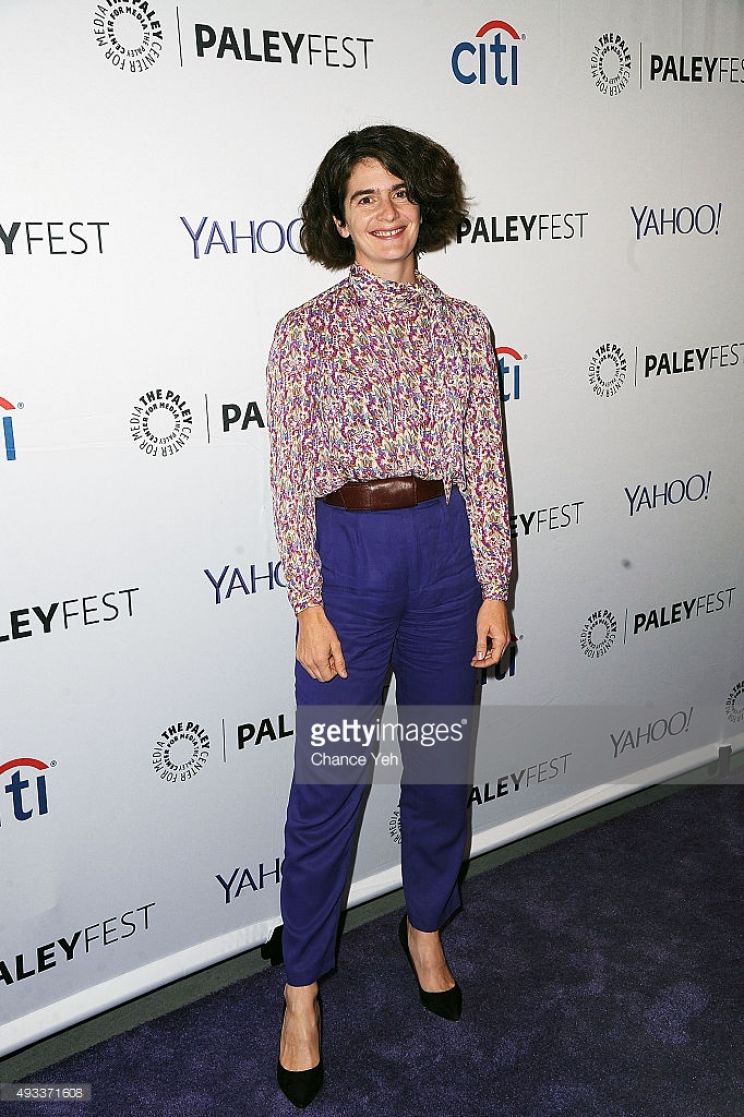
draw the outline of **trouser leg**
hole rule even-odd
[[[373,513],[351,513],[319,503],[317,547],[323,561],[324,609],[339,636],[348,669],[348,679],[337,677],[326,683],[315,681],[298,662],[295,671],[298,713],[295,749],[310,751],[307,730],[308,714],[321,720],[335,719],[346,709],[372,708],[379,703],[401,609],[396,579],[395,554],[385,543],[384,522]],[[349,871],[360,805],[372,769],[348,770],[343,781],[323,780],[322,769],[312,782],[298,775],[303,766],[298,755],[288,803],[280,899],[283,923],[283,952],[288,983],[295,985],[309,984],[334,967],[338,918]]]
[[[427,757],[418,743],[402,743],[404,773],[400,801],[402,875],[408,915],[413,926],[422,931],[435,931],[460,907],[459,876],[467,837],[467,803],[469,794],[472,711],[477,679],[470,662],[475,651],[477,614],[483,598],[474,570],[467,517],[461,494],[455,490],[449,507],[441,503],[438,516],[421,516],[421,585],[418,593],[412,593],[398,629],[393,652],[399,720],[406,721],[405,707],[415,707],[417,720],[424,712],[427,722],[436,722],[438,706],[447,719],[447,711],[464,710],[470,715],[462,743],[445,746],[458,750],[455,764],[436,765],[433,749]],[[437,782],[407,782],[406,770],[421,773],[422,756],[424,764],[432,757],[433,770],[426,777]]]
[[[348,874],[359,808],[364,789],[364,782],[342,785],[301,784],[293,781],[290,793],[285,830],[285,851],[281,880],[282,945],[287,981],[293,985],[308,985],[334,967],[336,940],[341,901]]]

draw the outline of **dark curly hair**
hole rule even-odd
[[[419,204],[422,222],[416,247],[417,252],[436,251],[455,239],[459,224],[467,217],[467,200],[459,167],[453,158],[443,147],[421,134],[392,125],[375,125],[347,133],[333,145],[322,160],[301,209],[303,225],[300,235],[302,247],[309,258],[333,270],[348,267],[354,261],[354,247],[351,239],[340,236],[332,217],[345,224],[344,203],[348,182],[354,166],[363,159],[376,159],[390,173],[405,183],[410,199]]]

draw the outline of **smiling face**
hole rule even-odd
[[[351,238],[354,246],[356,263],[378,276],[403,282],[413,282],[415,275],[415,250],[420,224],[419,205],[409,200],[405,185],[400,178],[391,174],[377,159],[364,159],[355,164],[349,177],[344,204],[344,222],[333,219],[341,236]]]

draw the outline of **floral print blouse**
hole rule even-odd
[[[267,413],[270,444],[270,474],[276,535],[290,602],[295,612],[322,603],[321,559],[315,548],[315,500],[348,482],[407,475],[444,480],[447,502],[454,483],[461,489],[468,515],[475,570],[485,598],[506,600],[511,569],[511,542],[504,457],[498,371],[486,318],[477,307],[444,294],[436,284],[417,271],[414,284],[379,278],[354,263],[347,278],[284,316],[276,327],[267,368]]]

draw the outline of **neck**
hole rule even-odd
[[[415,282],[416,262],[415,256],[411,255],[404,260],[387,263],[376,263],[372,265],[360,258],[354,261],[361,267],[382,279],[391,280],[401,283],[407,283],[411,284]]]

